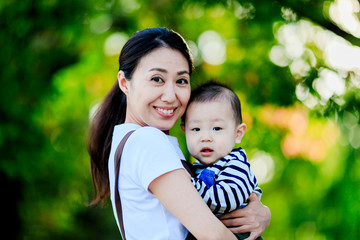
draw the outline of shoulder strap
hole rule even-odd
[[[129,137],[135,130],[134,130],[127,133],[119,144],[116,150],[114,159],[115,175],[115,202],[118,219],[123,240],[126,240],[125,235],[125,233],[123,221],[122,210],[121,201],[118,189],[119,177],[120,164],[122,151],[124,147],[126,141]]]
[[[192,164],[188,162],[185,160],[181,160],[182,163],[184,167],[192,177],[195,177],[195,170]]]

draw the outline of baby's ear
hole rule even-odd
[[[180,126],[183,132],[185,133],[185,124],[183,123],[181,123]]]
[[[245,123],[242,123],[238,125],[236,129],[235,145],[236,144],[242,143],[241,142],[241,141],[245,133],[247,127]]]

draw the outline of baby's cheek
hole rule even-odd
[[[219,158],[223,158],[224,157],[231,152],[232,148],[230,149],[226,143],[225,141],[221,146],[218,147],[218,151],[219,149],[218,154],[220,155]]]
[[[189,141],[187,141],[187,147],[190,154],[193,155],[195,154],[195,144],[193,142]]]

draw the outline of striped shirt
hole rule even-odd
[[[215,163],[207,166],[200,163],[198,160],[193,164],[195,168],[196,177],[192,178],[192,183],[215,215],[221,215],[229,212],[244,206],[251,193],[254,192],[260,197],[262,193],[261,189],[259,188],[254,174],[251,170],[245,151],[242,148],[235,149],[229,154]]]

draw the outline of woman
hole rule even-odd
[[[119,179],[119,193],[121,197],[124,220],[125,234],[128,239],[185,239],[188,230],[198,239],[236,239],[231,232],[251,232],[249,239],[254,239],[261,234],[270,221],[270,213],[268,208],[264,207],[255,196],[251,196],[249,206],[242,210],[235,211],[223,217],[222,222],[213,215],[191,183],[189,175],[183,167],[180,160],[183,156],[178,146],[176,138],[168,136],[169,131],[185,111],[190,95],[190,78],[193,68],[193,64],[187,45],[180,35],[164,28],[144,29],[134,34],[123,47],[119,59],[119,66],[118,80],[106,96],[92,123],[90,140],[88,148],[91,161],[91,169],[95,192],[94,203],[105,200],[110,193],[114,211],[116,217],[114,190],[115,179],[114,172],[114,155],[116,148],[123,137],[131,130],[136,130],[129,138],[123,150]]]

